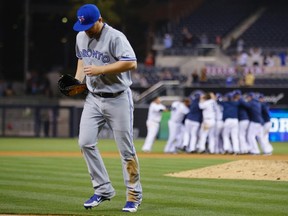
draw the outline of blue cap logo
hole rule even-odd
[[[78,19],[80,23],[83,23],[85,20],[84,16],[78,16]]]
[[[76,31],[85,31],[89,29],[94,25],[96,21],[98,21],[101,15],[100,16],[100,12],[96,5],[92,4],[85,4],[78,9],[77,14],[78,21],[74,24],[73,29]]]

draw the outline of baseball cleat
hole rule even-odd
[[[100,196],[96,194],[94,194],[91,198],[84,203],[84,208],[89,209],[90,209],[97,206],[102,202],[107,200],[110,201],[110,198],[104,197],[105,196]]]
[[[136,212],[138,208],[139,205],[140,207],[140,204],[135,202],[127,201],[125,205],[122,210],[124,212]]]

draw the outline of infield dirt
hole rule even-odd
[[[284,181],[288,181],[288,161],[276,160],[238,160],[218,165],[211,166],[199,169],[190,170],[174,173],[167,174],[167,176],[185,178],[203,178],[224,179],[235,179],[258,180],[263,180]]]

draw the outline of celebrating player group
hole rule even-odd
[[[183,102],[189,109],[183,109],[179,102],[177,106],[171,106],[171,116],[169,122],[169,137],[166,145],[164,149],[164,153],[176,153],[180,150],[189,153],[231,154],[262,154],[269,155],[273,153],[273,148],[269,140],[269,132],[271,125],[269,113],[269,106],[264,100],[264,94],[250,92],[246,94],[242,94],[240,90],[236,90],[223,95],[219,93],[195,91],[191,94],[189,104]],[[182,122],[182,124],[172,124],[173,120],[176,123]],[[182,119],[176,119],[175,116],[180,116]],[[171,133],[171,131],[178,131],[178,133]]]

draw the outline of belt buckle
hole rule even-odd
[[[100,97],[103,97],[103,92],[100,92],[98,93]]]

